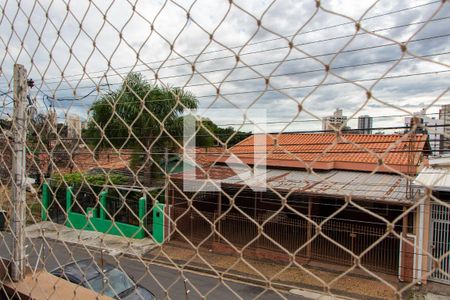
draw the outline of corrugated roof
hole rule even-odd
[[[385,135],[377,134],[342,134],[338,140],[337,134],[305,134],[284,133],[280,134],[253,135],[227,150],[247,164],[252,164],[255,156],[258,160],[258,153],[266,153],[267,166],[297,168],[305,168],[309,167],[319,170],[330,170],[334,169],[368,171],[373,171],[381,162],[377,155],[381,157],[384,164],[378,171],[389,172],[399,171],[405,173],[416,173],[427,141],[427,136],[423,134],[415,134],[412,139],[411,136],[396,134]],[[221,154],[211,154],[207,156],[210,162],[225,162],[229,155],[220,158]],[[257,144],[261,139],[266,141],[266,145]]]
[[[382,202],[406,203],[411,202],[406,199],[406,179],[398,175],[374,173],[375,174],[352,171],[336,171],[336,170],[315,174],[297,170],[274,170],[269,169],[266,173],[266,178],[267,186],[273,189],[324,195],[339,196],[349,196],[359,199],[372,200]],[[222,183],[245,185],[238,175],[222,180]],[[248,185],[256,184],[247,181]]]
[[[440,168],[426,167],[420,172],[416,178],[413,183],[416,186],[420,186],[432,188],[433,190],[450,191],[450,168]]]
[[[446,155],[442,155],[444,156],[431,158],[429,160],[429,165],[439,167],[449,167],[450,165],[450,156]]]
[[[243,186],[243,185],[256,186],[261,185],[257,181],[261,182],[261,178],[265,176],[266,186],[278,190],[280,190],[330,196],[350,196],[354,199],[377,202],[396,204],[412,204],[412,200],[406,198],[406,179],[399,175],[375,173],[374,174],[354,171],[339,171],[335,170],[322,172],[315,174],[300,170],[269,169],[263,174],[253,181],[244,180],[227,166],[215,166],[206,168],[204,173],[197,170],[197,177],[194,177],[193,169],[189,174],[185,173],[185,180],[195,183],[201,188],[200,182],[207,181],[208,176],[201,176],[208,173],[210,180],[220,184]],[[183,174],[175,174],[171,179],[182,179]],[[247,171],[242,168],[242,172]]]

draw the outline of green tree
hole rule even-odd
[[[129,73],[124,80],[120,88],[101,97],[98,101],[94,102],[90,110],[91,118],[87,129],[83,134],[87,141],[97,150],[107,147],[126,148],[133,148],[137,157],[143,158],[137,170],[144,172],[145,184],[150,186],[151,182],[153,161],[158,161],[158,154],[162,152],[161,150],[174,144],[174,138],[182,135],[182,128],[180,118],[184,108],[197,109],[198,102],[192,94],[179,88],[163,87],[150,83],[139,73]]]
[[[221,128],[211,120],[207,118],[205,118],[197,122],[197,128],[199,128],[196,137],[196,146],[203,147],[210,147],[218,145],[219,143],[218,141],[230,147],[238,143],[252,134],[249,132],[236,131],[233,127],[230,126],[225,128]]]

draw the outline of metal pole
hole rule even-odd
[[[27,85],[27,72],[23,65],[15,64],[14,67],[14,116],[12,129],[14,138],[13,173],[14,178],[13,180],[12,195],[13,211],[11,228],[13,232],[13,257],[11,267],[11,279],[16,282],[23,279],[25,266],[24,229],[26,221],[25,207],[26,203],[25,161],[26,153],[25,154],[26,131],[26,110],[25,106],[28,86]]]
[[[219,234],[222,234],[221,229],[221,220],[220,218],[222,214],[222,195],[221,191],[219,191],[218,196],[218,206],[217,210],[218,210],[217,214],[217,218],[220,220],[217,223],[217,229]],[[221,243],[220,235],[217,235],[217,242]]]
[[[312,243],[310,240],[312,237],[312,223],[308,221],[307,222],[307,241],[309,242],[306,248],[307,258],[310,259],[312,254]],[[312,201],[311,196],[308,196],[308,220],[312,220],[312,205],[313,205]]]
[[[49,111],[47,115],[47,126],[48,126],[46,142],[47,151],[52,155],[53,153],[54,147],[52,143],[52,139],[57,131],[56,128],[57,127],[56,120],[56,113],[55,109],[54,109],[51,104]],[[53,173],[53,167],[52,162],[49,162],[48,166],[47,167],[47,171],[45,175],[47,178],[51,178]],[[55,141],[57,141],[56,139],[55,137]]]

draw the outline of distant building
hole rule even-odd
[[[89,127],[89,123],[86,119],[85,121],[82,121],[81,124],[82,129],[88,129]]]
[[[439,119],[441,122],[443,134],[442,134],[440,143],[441,153],[445,154],[449,153],[450,145],[450,105],[447,104],[440,107],[442,108],[439,111]]]
[[[343,110],[338,108],[337,108],[333,115],[323,118],[322,123],[322,128],[324,131],[328,131],[338,129],[344,124],[346,124],[348,119],[347,116],[343,116]],[[350,129],[347,125],[342,129],[344,130],[348,130]]]
[[[371,117],[367,115],[363,115],[363,116],[358,117],[358,130],[360,134],[372,134],[373,122],[373,117]]]
[[[80,117],[76,115],[70,115],[68,116],[67,117],[67,137],[70,139],[78,139],[81,137],[82,125]]]
[[[414,118],[417,122],[417,126],[415,132],[421,134],[428,134],[429,139],[431,148],[432,155],[436,156],[442,153],[442,143],[444,131],[443,126],[443,121],[439,119],[433,118],[428,117],[424,108],[423,110],[414,114]],[[412,117],[405,117],[405,126],[409,127],[414,126]]]

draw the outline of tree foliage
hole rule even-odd
[[[87,183],[90,185],[95,185],[100,186],[106,184],[123,184],[127,183],[127,177],[123,175],[119,174],[113,173],[107,175],[103,174],[85,174],[78,172],[68,173],[62,176],[58,174],[53,176],[51,181],[53,186],[58,186],[62,184],[66,184],[70,186],[80,186],[85,183]]]
[[[129,73],[124,80],[120,88],[105,95],[93,104],[90,110],[91,117],[88,125],[88,129],[84,131],[83,138],[93,147],[97,150],[113,146],[117,148],[133,148],[135,152],[134,161],[139,163],[138,168],[145,169],[145,175],[148,180],[154,176],[150,170],[152,163],[161,159],[161,154],[165,149],[175,147],[174,139],[182,136],[182,124],[180,120],[184,109],[196,109],[198,101],[192,94],[175,87],[164,87],[150,83],[139,73]]]
[[[90,143],[96,146],[107,147],[113,145],[117,147],[131,146],[148,148],[152,144],[156,146],[171,143],[167,133],[181,135],[182,131],[177,120],[180,116],[184,108],[193,109],[197,108],[197,101],[193,95],[178,88],[163,87],[150,83],[139,73],[129,73],[120,88],[105,95],[93,104],[91,108],[91,118],[84,135]],[[154,143],[157,136],[158,140]]]
[[[230,126],[225,128],[221,128],[210,119],[205,118],[197,123],[198,131],[196,137],[196,146],[203,147],[210,147],[218,145],[225,144],[230,147],[238,143],[252,134],[249,132],[236,131],[233,127]]]

